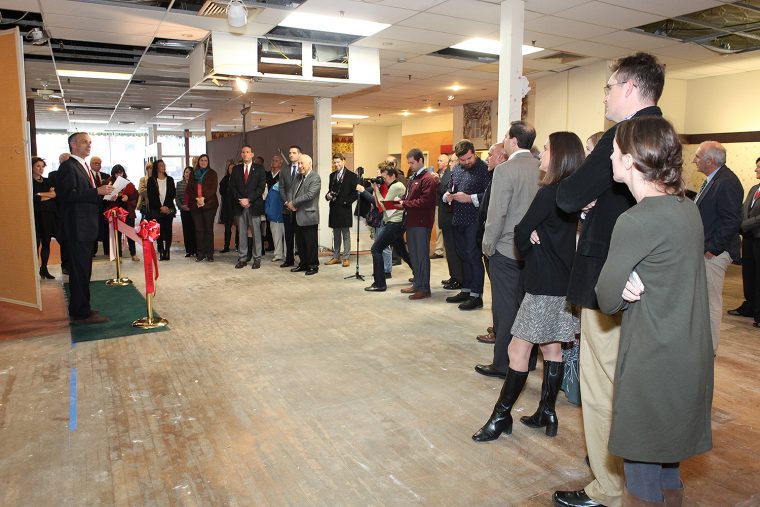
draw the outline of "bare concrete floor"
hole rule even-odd
[[[517,424],[512,435],[487,444],[472,443],[470,436],[487,418],[503,381],[476,375],[473,365],[491,360],[492,347],[473,340],[491,322],[488,296],[484,310],[466,313],[447,303],[439,281],[447,277],[445,260],[432,261],[433,298],[412,303],[399,293],[411,271],[395,266],[388,293],[364,293],[371,272],[368,255],[361,259],[367,282],[342,279],[355,269],[324,265],[312,278],[280,269],[266,257],[261,270],[233,270],[234,254],[218,255],[216,264],[194,263],[175,248],[171,262],[162,262],[156,307],[171,323],[168,332],[72,345],[60,332],[47,337],[0,342],[0,505],[224,505],[229,506],[446,505],[459,506],[550,505],[553,490],[582,488],[591,476],[586,464],[580,410],[559,396],[560,431],[556,439]],[[682,464],[688,505],[760,505],[759,425],[755,422],[760,404],[760,332],[749,319],[726,317],[716,372],[713,451]],[[542,381],[539,368],[516,404],[515,417],[534,411]],[[737,268],[732,267],[726,286],[726,308],[737,306],[741,287]],[[98,259],[93,280],[112,276],[112,265]],[[141,264],[129,264],[124,268],[143,291]]]

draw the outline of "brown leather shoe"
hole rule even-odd
[[[480,343],[494,344],[496,339],[495,334],[491,333],[484,335],[479,335],[476,337],[477,341],[482,342]]]
[[[409,298],[411,300],[418,300],[428,298],[432,297],[431,296],[431,292],[427,291],[417,291],[410,295]]]
[[[342,267],[349,267],[350,265],[350,261],[349,259],[345,259],[343,260],[342,261]]]
[[[416,289],[412,286],[408,287],[407,287],[400,290],[401,293],[408,294],[412,294],[416,292]]]
[[[490,334],[494,334],[494,328],[493,326],[489,326],[488,328],[487,326],[487,333]]]
[[[96,312],[92,312],[88,317],[80,319],[72,319],[71,322],[72,325],[80,325],[97,324],[106,322],[110,319]]]
[[[338,259],[332,258],[330,259],[323,264],[325,265],[332,265],[339,264],[342,262]]]

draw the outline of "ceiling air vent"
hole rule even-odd
[[[201,16],[219,18],[227,18],[227,9],[229,4],[229,0],[207,0],[198,11],[198,15]],[[248,21],[257,16],[262,9],[250,6],[249,4],[246,4],[248,15]]]

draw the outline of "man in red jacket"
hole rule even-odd
[[[407,153],[407,160],[409,165],[411,176],[408,182],[406,195],[404,199],[398,199],[405,211],[406,219],[406,237],[414,275],[412,286],[401,290],[402,293],[410,294],[409,300],[417,300],[431,297],[430,286],[430,240],[431,232],[434,222],[437,185],[437,180],[425,167],[424,155],[420,149],[414,148]]]

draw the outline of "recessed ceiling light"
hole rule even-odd
[[[449,95],[447,98],[448,101],[450,101],[454,100],[455,96],[453,95]]]
[[[85,78],[98,79],[121,80],[129,80],[132,78],[132,74],[124,73],[91,71],[58,69],[57,72],[58,76],[63,77]]]
[[[403,116],[407,117],[411,115],[412,113],[408,111],[402,111],[400,114]]]
[[[436,110],[431,107],[427,107],[427,108],[423,110],[424,112],[429,113],[433,112]]]
[[[366,37],[379,32],[391,26],[392,25],[388,24],[336,16],[330,16],[315,14],[298,12],[294,12],[279,23],[279,26],[320,31],[327,31],[344,34],[362,36]]]
[[[51,107],[50,106],[49,111],[58,112],[62,111],[62,110],[59,106],[55,105]]]
[[[335,114],[331,115],[332,118],[343,119],[365,119],[369,117],[368,115],[343,114]]]
[[[461,90],[464,88],[460,85],[456,84],[448,88],[451,90],[456,92]]]
[[[482,38],[472,38],[458,44],[451,46],[452,49],[456,49],[496,55],[499,55],[501,51],[501,44],[499,40],[486,39]],[[534,46],[522,45],[522,56],[540,51],[544,49]]]

